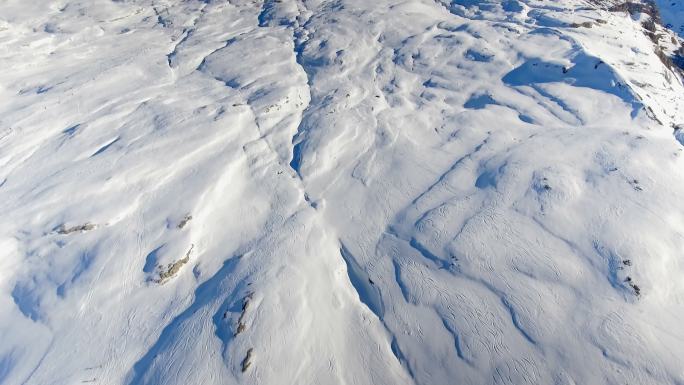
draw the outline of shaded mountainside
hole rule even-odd
[[[376,0],[86,0],[36,1],[8,0],[0,4],[0,206],[0,379],[3,384],[470,384],[682,384],[684,348],[684,220],[683,98],[681,4],[678,0],[654,3],[582,0]]]

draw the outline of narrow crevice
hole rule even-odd
[[[312,104],[311,100],[313,97],[312,92],[313,78],[311,73],[303,58],[305,47],[308,41],[308,35],[307,26],[310,20],[307,19],[302,26],[297,28],[292,31],[293,47],[296,62],[305,74],[307,78],[307,86],[309,93],[309,103],[302,112],[302,116],[296,132],[292,138],[292,143],[293,147],[292,154],[292,158],[289,165],[301,180],[302,178],[301,169],[306,143],[306,120],[309,109]]]
[[[361,302],[376,315],[384,328],[391,337],[390,347],[392,353],[400,364],[406,369],[411,379],[415,378],[414,374],[409,364],[399,346],[396,336],[390,328],[386,324],[384,318],[385,310],[381,292],[378,286],[361,266],[351,252],[350,252],[340,240],[340,253],[347,267],[347,272],[350,282],[357,293]]]
[[[507,310],[510,315],[512,324],[525,339],[531,344],[536,345],[536,341],[532,337],[524,328],[521,324],[517,314],[515,310],[508,300],[504,297],[501,298],[502,303]]]
[[[397,339],[393,335],[391,343],[391,350],[393,354],[397,360],[407,371],[410,377],[415,381],[415,376],[413,371],[408,361],[400,348]]]
[[[424,245],[414,238],[410,238],[412,239],[408,242],[410,246],[417,251],[425,258],[431,261],[436,265],[437,265],[439,269],[449,270],[451,267],[451,262],[440,257],[434,254],[424,246]]]
[[[358,295],[360,300],[381,320],[384,315],[384,307],[379,290],[375,285],[375,282],[371,279],[367,273],[359,264],[356,259],[343,244],[341,244],[340,253],[347,267],[347,273],[351,283]]]
[[[461,344],[461,340],[460,333],[453,327],[448,323],[446,319],[442,317],[442,321],[443,325],[448,332],[453,336],[454,340],[454,346],[458,357],[465,362],[470,365],[472,365],[472,362],[465,358]]]
[[[170,53],[166,54],[167,62],[169,68],[174,68],[178,65],[175,65],[175,59],[177,55],[178,49],[181,45],[185,43],[192,35],[194,33],[194,29],[184,29],[182,35],[181,39],[175,44],[174,44],[173,48]]]

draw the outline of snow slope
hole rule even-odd
[[[656,3],[660,10],[665,26],[676,32],[681,36],[684,36],[684,3],[680,0],[657,0]]]
[[[0,227],[0,384],[578,384],[684,384],[684,234],[684,158],[672,130],[684,121],[683,74],[663,62],[642,25],[647,15],[608,11],[605,2],[572,0],[375,0],[80,0],[38,1],[6,0],[0,3]],[[681,45],[681,36],[659,27],[663,43]],[[677,19],[676,0],[663,16]]]

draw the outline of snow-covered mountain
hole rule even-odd
[[[273,384],[442,385],[451,384],[684,384],[684,44],[684,5],[683,1],[547,0],[0,0],[0,384]]]

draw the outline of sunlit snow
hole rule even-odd
[[[620,0],[0,0],[0,384],[199,384],[436,385],[459,384],[684,384],[684,88],[676,54],[682,47],[682,1],[658,1],[663,19],[651,36],[646,28],[653,15],[612,9]]]

